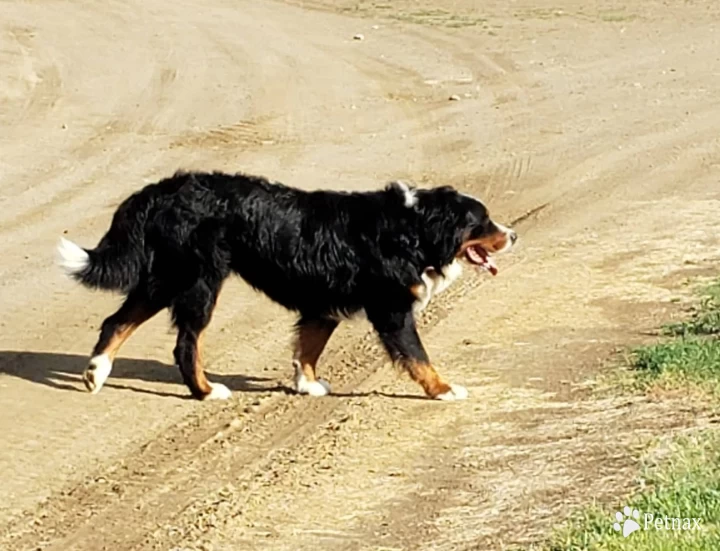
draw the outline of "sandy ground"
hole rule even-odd
[[[513,544],[528,547],[584,502],[613,499],[628,490],[638,454],[649,439],[704,421],[690,404],[628,397],[590,397],[588,385],[617,347],[634,343],[674,312],[683,278],[708,273],[720,261],[720,9],[711,2],[658,2],[489,0],[479,10],[473,0],[370,2],[173,1],[33,2],[6,0],[0,11],[0,467],[0,548],[4,550],[117,550],[504,549]],[[498,278],[467,276],[422,315],[422,335],[434,361],[451,380],[469,386],[468,403],[431,403],[386,364],[378,344],[363,321],[347,326],[334,335],[320,368],[338,392],[321,400],[287,394],[291,316],[237,281],[227,285],[206,340],[212,378],[234,389],[232,401],[221,404],[190,401],[170,360],[174,342],[166,317],[157,317],[127,344],[106,388],[97,396],[86,395],[79,379],[100,323],[117,305],[117,297],[90,293],[66,280],[53,264],[53,246],[61,234],[90,247],[99,239],[120,199],[180,167],[250,171],[306,188],[368,189],[400,176],[424,184],[452,184],[487,201],[495,217],[507,222],[533,211],[515,226],[522,239],[515,253],[502,259]]]

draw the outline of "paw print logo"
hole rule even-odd
[[[632,509],[627,506],[623,508],[623,513],[619,512],[616,512],[615,517],[617,521],[613,525],[614,530],[618,532],[622,531],[623,537],[627,537],[634,532],[640,529],[640,525],[637,521],[640,516],[640,512],[636,509]]]

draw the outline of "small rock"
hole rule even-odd
[[[63,123],[61,127],[64,131],[65,130],[68,128],[67,125],[68,124]]]
[[[449,101],[458,101],[461,99],[459,95],[455,94],[454,94],[449,97]]]
[[[356,40],[360,41],[364,40],[364,35],[359,33],[353,36],[353,39]]]

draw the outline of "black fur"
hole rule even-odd
[[[398,183],[370,192],[304,191],[245,174],[180,173],[144,188],[124,201],[116,211],[111,226],[94,250],[88,250],[89,265],[74,276],[86,286],[120,292],[155,312],[169,306],[179,333],[175,356],[185,380],[198,398],[203,392],[193,387],[190,365],[199,334],[209,322],[221,284],[233,272],[278,303],[299,313],[301,320],[321,320],[365,310],[394,360],[405,355],[419,361],[428,361],[412,320],[413,286],[422,283],[421,275],[428,267],[438,271],[455,260],[464,242],[499,232],[482,203],[446,187],[413,191],[417,203],[406,207],[406,192]]]

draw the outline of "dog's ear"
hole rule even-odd
[[[461,245],[464,236],[468,229],[465,210],[459,209],[457,199],[458,193],[449,185],[418,191],[418,204],[416,208],[418,215],[418,231],[421,236],[423,249],[437,269],[451,262]]]
[[[438,256],[441,258],[442,265],[445,265],[452,261],[462,245],[463,237],[466,233],[466,228],[461,220],[450,214],[447,218],[438,223],[436,228],[432,230],[431,239],[435,237],[435,244]]]

